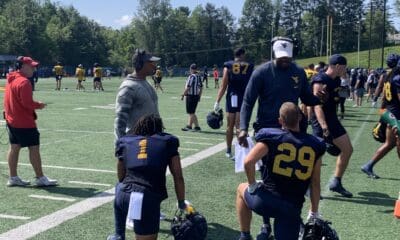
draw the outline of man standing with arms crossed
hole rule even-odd
[[[234,133],[234,128],[236,128],[236,135],[239,131],[240,111],[243,100],[243,96],[247,85],[254,68],[254,65],[249,63],[245,61],[245,51],[243,48],[239,48],[234,51],[234,60],[229,61],[224,63],[223,75],[221,87],[218,92],[215,104],[214,105],[214,111],[218,111],[220,108],[219,103],[221,99],[227,90],[226,99],[226,116],[227,120],[226,139],[227,146],[226,153],[226,158],[234,159],[231,149]]]

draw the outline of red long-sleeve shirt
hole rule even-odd
[[[28,79],[19,72],[15,71],[16,72],[9,73],[7,79],[7,83],[5,88],[4,103],[5,117],[7,122],[11,127],[18,128],[36,128],[36,121],[35,123],[36,115],[35,110],[41,107],[40,103],[33,100],[32,86]]]

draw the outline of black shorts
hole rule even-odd
[[[14,128],[7,124],[7,127],[9,136],[9,140],[11,144],[17,144],[21,146],[22,147],[27,147],[40,145],[40,134],[37,129],[38,128]]]
[[[61,80],[63,76],[61,75],[57,75],[55,76],[56,80],[57,81],[61,81]]]
[[[271,218],[271,217],[275,219],[274,225],[275,229],[275,234],[277,239],[298,239],[300,227],[301,219],[300,215],[301,213],[301,206],[297,206],[279,196],[273,194],[269,191],[264,188],[259,188],[254,194],[250,194],[246,188],[244,195],[244,199],[247,206],[253,211],[259,215],[264,217]]]
[[[156,77],[155,79],[156,83],[160,84],[162,80],[162,78]]]
[[[346,131],[339,120],[338,120],[337,116],[326,116],[326,123],[328,127],[329,132],[333,139],[335,139],[342,136],[347,133],[346,132]],[[313,134],[313,135],[319,137],[323,138],[323,131],[318,122],[315,116],[311,119]]]
[[[235,102],[236,106],[232,106],[232,99],[234,98],[233,95],[235,94],[227,94],[226,99],[226,112],[231,113],[233,113],[240,112],[242,103],[243,101],[243,96],[239,95],[236,95],[236,97],[237,101]]]
[[[200,97],[199,95],[187,95],[186,98],[186,110],[187,114],[194,114],[196,110]]]
[[[145,190],[143,197],[141,220],[133,220],[134,224],[134,232],[139,235],[150,235],[155,234],[159,232],[160,224],[160,206],[161,202],[160,197],[155,194]],[[128,212],[130,197],[131,192],[126,192],[122,191],[118,188],[116,189],[115,204],[119,207],[121,207],[127,214]]]
[[[101,78],[100,77],[96,77],[92,80],[95,82],[101,82]]]

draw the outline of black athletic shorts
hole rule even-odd
[[[9,140],[11,144],[17,144],[21,146],[22,147],[28,147],[33,146],[40,145],[40,134],[37,128],[14,128],[7,124],[7,127],[9,136]]]
[[[55,76],[56,80],[57,81],[61,80],[63,76],[61,75],[57,75]]]
[[[335,139],[342,136],[342,135],[346,134],[346,131],[339,120],[338,120],[337,116],[331,117],[330,116],[326,116],[326,123],[328,127],[329,132],[333,139]],[[323,138],[323,131],[318,122],[315,116],[311,119],[313,134],[313,135],[319,137]]]
[[[194,114],[196,110],[200,97],[199,95],[187,95],[186,98],[186,110],[187,114]]]
[[[101,82],[101,78],[100,77],[96,77],[92,80],[95,82]]]

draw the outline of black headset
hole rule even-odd
[[[146,55],[146,51],[145,50],[137,49],[136,50],[132,60],[132,65],[134,65],[135,70],[141,70],[143,68],[144,64],[144,56]]]
[[[23,63],[23,59],[24,57],[22,56],[18,56],[20,57],[17,57],[15,65],[15,69],[18,70],[22,68]]]

